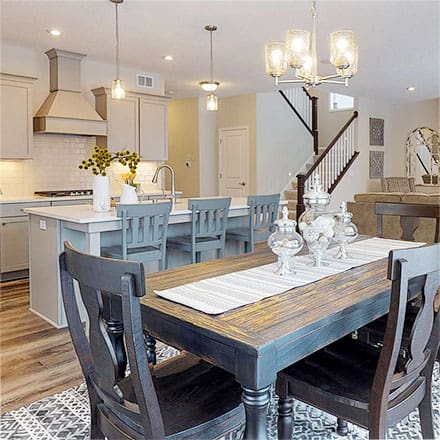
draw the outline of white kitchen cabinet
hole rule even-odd
[[[151,160],[162,161],[168,158],[168,128],[167,111],[168,98],[159,96],[130,92],[126,92],[126,98],[121,100],[111,99],[111,89],[101,87],[92,91],[95,96],[95,103],[96,109],[100,116],[107,120],[108,126],[108,136],[97,136],[97,145],[102,146],[107,146],[110,151],[120,151],[126,149],[137,152],[143,160]]]
[[[32,140],[33,136],[32,107],[32,88],[34,81],[38,78],[1,73],[0,76],[0,87],[1,105],[0,122],[1,142],[0,159],[26,159],[32,157]]]
[[[10,217],[2,220],[0,234],[0,248],[1,252],[0,269],[2,273],[28,269],[29,261],[28,232],[28,220],[27,216],[22,217]]]

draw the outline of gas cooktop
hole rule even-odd
[[[80,189],[78,190],[59,190],[39,191],[35,191],[34,194],[39,196],[52,197],[56,197],[77,196],[85,196],[92,195],[93,193],[92,189]]]

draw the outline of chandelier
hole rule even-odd
[[[358,65],[358,49],[354,33],[348,30],[341,30],[330,33],[330,61],[336,69],[336,73],[328,76],[320,76],[317,71],[318,67],[316,43],[316,0],[313,0],[311,11],[313,20],[311,33],[304,30],[292,29],[288,31],[285,42],[270,42],[265,45],[265,58],[266,72],[274,78],[275,85],[287,83],[304,83],[306,87],[315,87],[321,83],[340,84],[347,86],[350,78],[357,73]],[[287,70],[289,64],[294,70],[295,79],[279,79]],[[343,80],[334,80],[339,77]]]
[[[119,77],[119,35],[118,12],[118,5],[124,1],[122,0],[109,0],[115,4],[115,29],[116,51],[116,79],[112,83],[112,99],[125,99],[125,86],[123,81]]]
[[[218,111],[218,103],[217,96],[213,93],[217,88],[221,84],[217,81],[213,81],[213,62],[212,39],[212,33],[217,30],[217,25],[206,25],[204,29],[210,32],[210,81],[203,81],[199,82],[199,84],[205,92],[211,92],[207,96],[207,111]]]

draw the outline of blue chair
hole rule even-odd
[[[163,270],[166,260],[166,245],[169,214],[171,210],[171,202],[167,202],[152,204],[118,204],[116,207],[117,215],[122,218],[122,240],[120,245],[117,245],[101,248],[101,255],[107,257],[127,260],[127,259],[144,262],[159,261],[159,270]]]
[[[211,250],[216,250],[218,259],[224,256],[226,229],[227,220],[231,199],[229,196],[228,198],[204,199],[190,199],[188,202],[188,207],[191,211],[191,235],[169,238],[167,242],[167,247],[171,249],[176,249],[191,253],[191,263],[200,262],[200,252]]]
[[[246,253],[254,251],[254,242],[259,241],[266,240],[273,231],[274,223],[278,216],[280,194],[274,194],[272,195],[260,195],[248,196],[247,203],[250,207],[249,212],[249,225],[246,227],[240,227],[228,229],[226,238],[231,240],[244,241]]]

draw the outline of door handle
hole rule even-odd
[[[238,184],[242,186],[245,186],[247,184],[244,182],[239,182]]]

